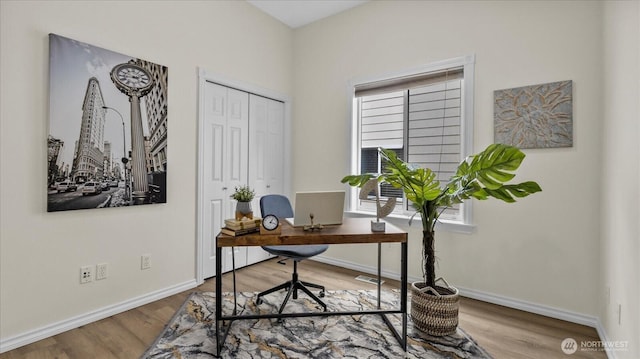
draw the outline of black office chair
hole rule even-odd
[[[282,289],[287,289],[288,291],[284,300],[279,309],[280,314],[293,293],[293,299],[298,299],[298,290],[302,290],[314,300],[323,307],[325,312],[327,309],[326,304],[319,298],[310,291],[307,287],[320,289],[319,297],[324,297],[326,287],[319,285],[298,280],[297,263],[302,260],[309,258],[327,251],[328,245],[279,245],[277,246],[261,246],[264,250],[274,255],[281,256],[292,259],[294,264],[292,278],[291,280],[280,285],[262,292],[258,294],[256,302],[258,305],[262,303],[261,297]],[[268,214],[272,214],[281,219],[295,217],[290,203],[287,197],[280,195],[267,195],[260,198],[260,206],[262,218]]]

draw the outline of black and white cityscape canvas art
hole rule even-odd
[[[166,203],[168,68],[161,65],[108,50],[54,34],[49,34],[49,123],[47,167],[47,212],[161,203]]]

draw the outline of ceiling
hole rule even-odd
[[[369,0],[248,0],[246,1],[268,14],[294,29],[311,23],[326,17],[336,14],[367,2]]]

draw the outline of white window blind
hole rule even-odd
[[[463,67],[456,67],[437,71],[375,81],[355,86],[359,136],[358,160],[360,173],[384,171],[384,164],[380,162],[377,152],[378,147],[394,150],[400,158],[416,166],[429,168],[435,172],[442,186],[446,184],[463,158],[463,132],[464,74]],[[404,214],[413,211],[402,197],[402,191],[384,186],[381,190],[382,196],[398,197],[399,201],[395,213]],[[461,213],[462,206],[447,209],[440,218],[460,222],[463,217]],[[366,211],[376,208],[365,200],[358,202],[357,209]]]
[[[376,148],[380,147],[392,149],[403,148],[405,115],[405,95],[403,91],[392,92],[362,97],[360,101],[361,135],[361,148]]]
[[[446,185],[448,181],[455,173],[458,165],[463,158],[461,151],[461,96],[462,78],[451,81],[446,79],[442,82],[409,90],[409,106],[407,148],[407,161],[417,166],[429,168],[434,171],[442,186]],[[441,215],[442,219],[461,220],[460,205],[455,206],[445,209]]]
[[[408,155],[407,161],[418,166],[430,168],[438,174],[438,181],[447,181],[454,173],[461,159],[461,138],[460,134],[461,128],[461,80],[454,80],[409,90],[409,106],[407,151]]]

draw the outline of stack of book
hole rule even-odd
[[[259,228],[261,223],[261,219],[250,219],[244,218],[243,220],[229,219],[225,219],[225,227],[221,228],[221,233],[231,236],[238,236],[255,232],[259,232]]]

